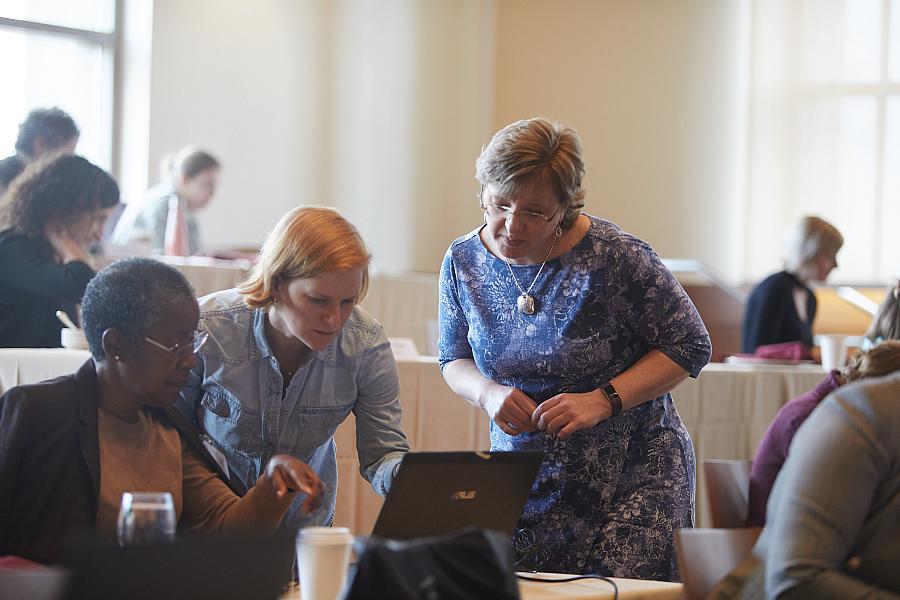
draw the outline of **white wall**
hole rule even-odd
[[[740,280],[739,240],[742,55],[745,0],[567,0],[559,3],[536,0],[329,0],[240,2],[155,0],[149,155],[153,165],[167,151],[189,142],[202,144],[220,156],[225,166],[220,194],[200,219],[205,240],[210,247],[258,244],[281,214],[299,203],[338,205],[359,226],[381,267],[435,271],[449,242],[481,222],[475,201],[474,160],[495,129],[515,119],[541,114],[572,124],[584,139],[587,162],[588,209],[649,241],[665,257],[702,258],[726,278]]]
[[[212,151],[223,162],[222,184],[213,204],[200,217],[203,238],[208,247],[258,245],[283,212],[300,203],[320,203],[316,181],[324,167],[319,149],[322,135],[320,80],[323,66],[319,48],[323,17],[322,3],[270,0],[250,2],[207,0],[157,0],[154,5],[150,122],[150,159],[151,181],[158,180],[156,165],[166,153],[192,142]]]
[[[156,0],[154,15],[150,155],[153,166],[167,151],[192,141],[219,155],[224,163],[222,185],[213,205],[199,216],[206,246],[258,245],[284,211],[301,203],[339,206],[359,228],[374,254],[376,266],[435,271],[449,242],[480,218],[473,198],[472,163],[491,126],[490,64],[494,4],[480,0],[422,3],[412,0],[364,1],[342,0],[240,2]]]
[[[649,242],[662,257],[702,259],[723,277],[740,280],[740,166],[743,131],[741,127],[743,2],[739,0],[619,0],[602,2],[571,0],[550,4],[539,0],[502,0],[497,15],[497,91],[495,129],[517,119],[543,115],[572,125],[582,138],[586,160],[587,211],[610,220]]]

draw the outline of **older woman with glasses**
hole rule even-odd
[[[514,541],[521,565],[539,570],[661,580],[678,579],[672,530],[693,525],[695,462],[691,441],[668,392],[690,375],[695,377],[710,358],[710,341],[702,321],[686,293],[648,245],[609,222],[582,213],[584,168],[580,142],[572,129],[538,118],[511,124],[496,134],[476,162],[476,176],[481,183],[485,225],[453,242],[444,259],[440,279],[440,360],[444,377],[453,390],[489,414],[492,450],[544,450],[545,458],[528,499]]]
[[[117,516],[123,492],[169,492],[173,499],[180,530],[191,532],[253,527],[274,529],[299,494],[304,498],[304,511],[313,512],[322,500],[322,484],[311,468],[292,456],[275,455],[257,480],[246,487],[231,479],[208,450],[198,433],[173,406],[197,361],[195,354],[208,337],[198,333],[199,307],[185,278],[173,268],[149,259],[133,259],[115,263],[98,273],[87,286],[82,307],[85,330],[92,356],[75,374],[36,384],[12,388],[0,400],[0,555],[13,554],[39,561],[53,561],[62,545],[89,536],[115,541]]]

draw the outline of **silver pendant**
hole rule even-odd
[[[528,315],[533,315],[535,312],[535,301],[533,297],[526,293],[523,293],[518,297],[516,302],[518,310],[522,313]]]

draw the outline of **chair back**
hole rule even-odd
[[[728,574],[749,555],[762,529],[758,527],[750,528],[718,529],[680,529],[675,531],[675,541],[678,565],[684,588],[684,592],[686,600],[699,600],[707,598],[718,582]]]
[[[752,462],[748,460],[729,460],[707,459],[702,463],[713,528],[737,528],[744,527],[748,518],[750,473]]]

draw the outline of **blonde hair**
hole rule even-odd
[[[870,377],[876,377],[886,375],[900,370],[900,341],[890,340],[882,343],[865,352],[861,352],[855,356],[847,366],[842,369],[842,374],[846,381],[850,382]]]
[[[888,288],[886,296],[880,305],[865,335],[871,342],[878,342],[884,340],[900,339],[900,280],[898,280]]]
[[[584,206],[585,191],[583,187],[584,167],[581,142],[573,129],[541,117],[513,122],[496,133],[476,161],[476,177],[483,187],[490,185],[498,186],[500,195],[509,196],[515,194],[522,184],[533,177],[548,182],[554,191],[560,204],[565,204],[565,213],[560,223],[562,229],[568,229],[575,222]]]
[[[808,280],[815,272],[815,261],[820,256],[835,256],[843,244],[843,238],[838,229],[826,221],[816,216],[804,216],[792,229],[786,241],[784,267],[786,271],[797,276],[802,280]]]
[[[308,206],[295,208],[282,217],[263,245],[259,259],[246,280],[239,285],[239,290],[244,296],[245,303],[252,308],[267,308],[274,303],[274,292],[278,282],[299,278],[313,278],[328,273],[354,269],[363,269],[363,280],[358,302],[364,298],[369,282],[368,268],[371,256],[355,227],[335,210],[329,208]]]

